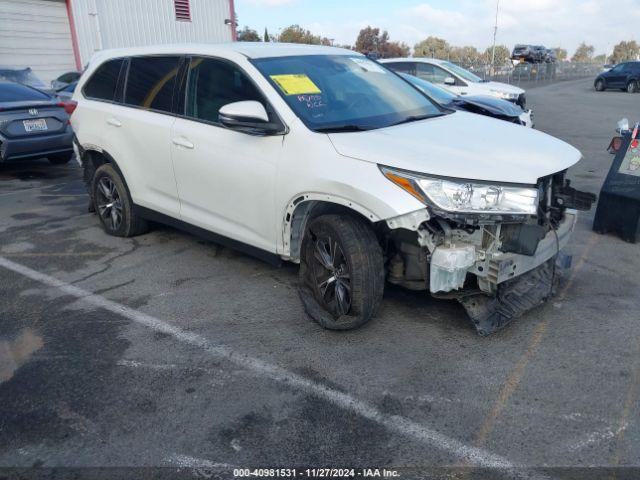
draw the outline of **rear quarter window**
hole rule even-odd
[[[0,103],[30,101],[46,101],[51,98],[46,94],[37,90],[20,84],[6,82],[8,83],[0,83]]]
[[[113,101],[115,96],[116,89],[121,68],[124,61],[123,59],[118,59],[105,62],[99,67],[85,85],[82,91],[86,97],[93,99]]]

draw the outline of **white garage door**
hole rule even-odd
[[[36,74],[47,83],[52,79],[64,72],[75,70],[75,66],[70,29],[65,2],[61,0],[0,0],[0,66],[23,67],[31,67]]]

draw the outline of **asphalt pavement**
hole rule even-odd
[[[0,166],[0,467],[168,467],[160,472],[231,477],[233,468],[266,467],[384,467],[397,469],[404,479],[418,475],[467,478],[522,477],[602,478],[613,467],[638,467],[616,469],[617,479],[640,475],[640,296],[640,246],[591,232],[594,211],[583,214],[567,250],[575,259],[555,298],[489,338],[478,337],[460,305],[387,285],[381,314],[363,329],[342,333],[325,331],[306,317],[296,291],[297,267],[289,264],[279,268],[168,227],[156,226],[151,233],[129,240],[104,235],[96,217],[89,213],[79,165],[51,166],[45,160]],[[591,79],[550,84],[527,92],[538,128],[578,147],[585,159],[569,172],[575,186],[597,194],[613,158],[605,150],[621,116],[640,121],[640,96],[617,92],[595,93]]]

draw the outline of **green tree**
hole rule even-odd
[[[593,58],[593,62],[595,63],[604,65],[607,61],[607,55],[605,54],[601,54],[594,57]]]
[[[255,30],[251,29],[247,26],[237,32],[237,40],[243,42],[260,42],[261,40],[260,36]]]
[[[571,59],[572,62],[581,63],[587,63],[592,61],[595,49],[592,45],[588,45],[583,41],[578,47],[576,51]]]
[[[471,46],[465,46],[461,47],[451,47],[449,54],[449,60],[453,62],[466,65],[470,65],[480,63],[481,59],[481,54],[475,47]]]
[[[355,44],[355,50],[364,54],[376,54],[381,58],[407,57],[410,53],[410,47],[402,42],[390,41],[389,35],[387,31],[381,33],[379,28],[368,26],[360,31]]]
[[[368,26],[360,31],[355,44],[355,50],[364,54],[375,53],[379,53],[380,49],[380,29]]]
[[[636,41],[630,40],[632,41],[622,41],[614,46],[613,53],[609,58],[609,63],[616,64],[627,61],[640,59],[640,46]]]
[[[387,43],[383,45],[383,50],[381,53],[381,58],[402,58],[410,56],[410,46],[403,42],[392,41]]]
[[[442,59],[448,59],[450,55],[451,47],[446,40],[436,37],[431,36],[426,39],[418,43],[414,47],[414,57],[430,57]]]
[[[271,40],[271,38],[266,27],[265,28],[263,40],[265,42],[270,42]]]
[[[568,57],[568,53],[566,49],[559,47],[557,47],[553,49],[553,50],[555,54],[558,61],[566,61]]]
[[[330,45],[331,41],[327,38],[316,35],[298,25],[292,25],[282,30],[278,38],[278,42],[289,43],[314,44],[317,45]]]
[[[511,56],[511,51],[506,46],[502,45],[496,45],[495,50],[495,66],[501,66],[509,63]],[[481,56],[482,63],[491,64],[493,56],[493,47],[491,46],[485,50]]]

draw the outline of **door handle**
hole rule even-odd
[[[178,137],[180,138],[176,138],[172,139],[172,143],[177,146],[182,147],[188,149],[194,149],[194,144],[189,141],[183,137]]]
[[[107,123],[112,126],[117,127],[121,127],[122,125],[122,123],[118,120],[116,118],[110,117],[112,118],[107,119]]]

